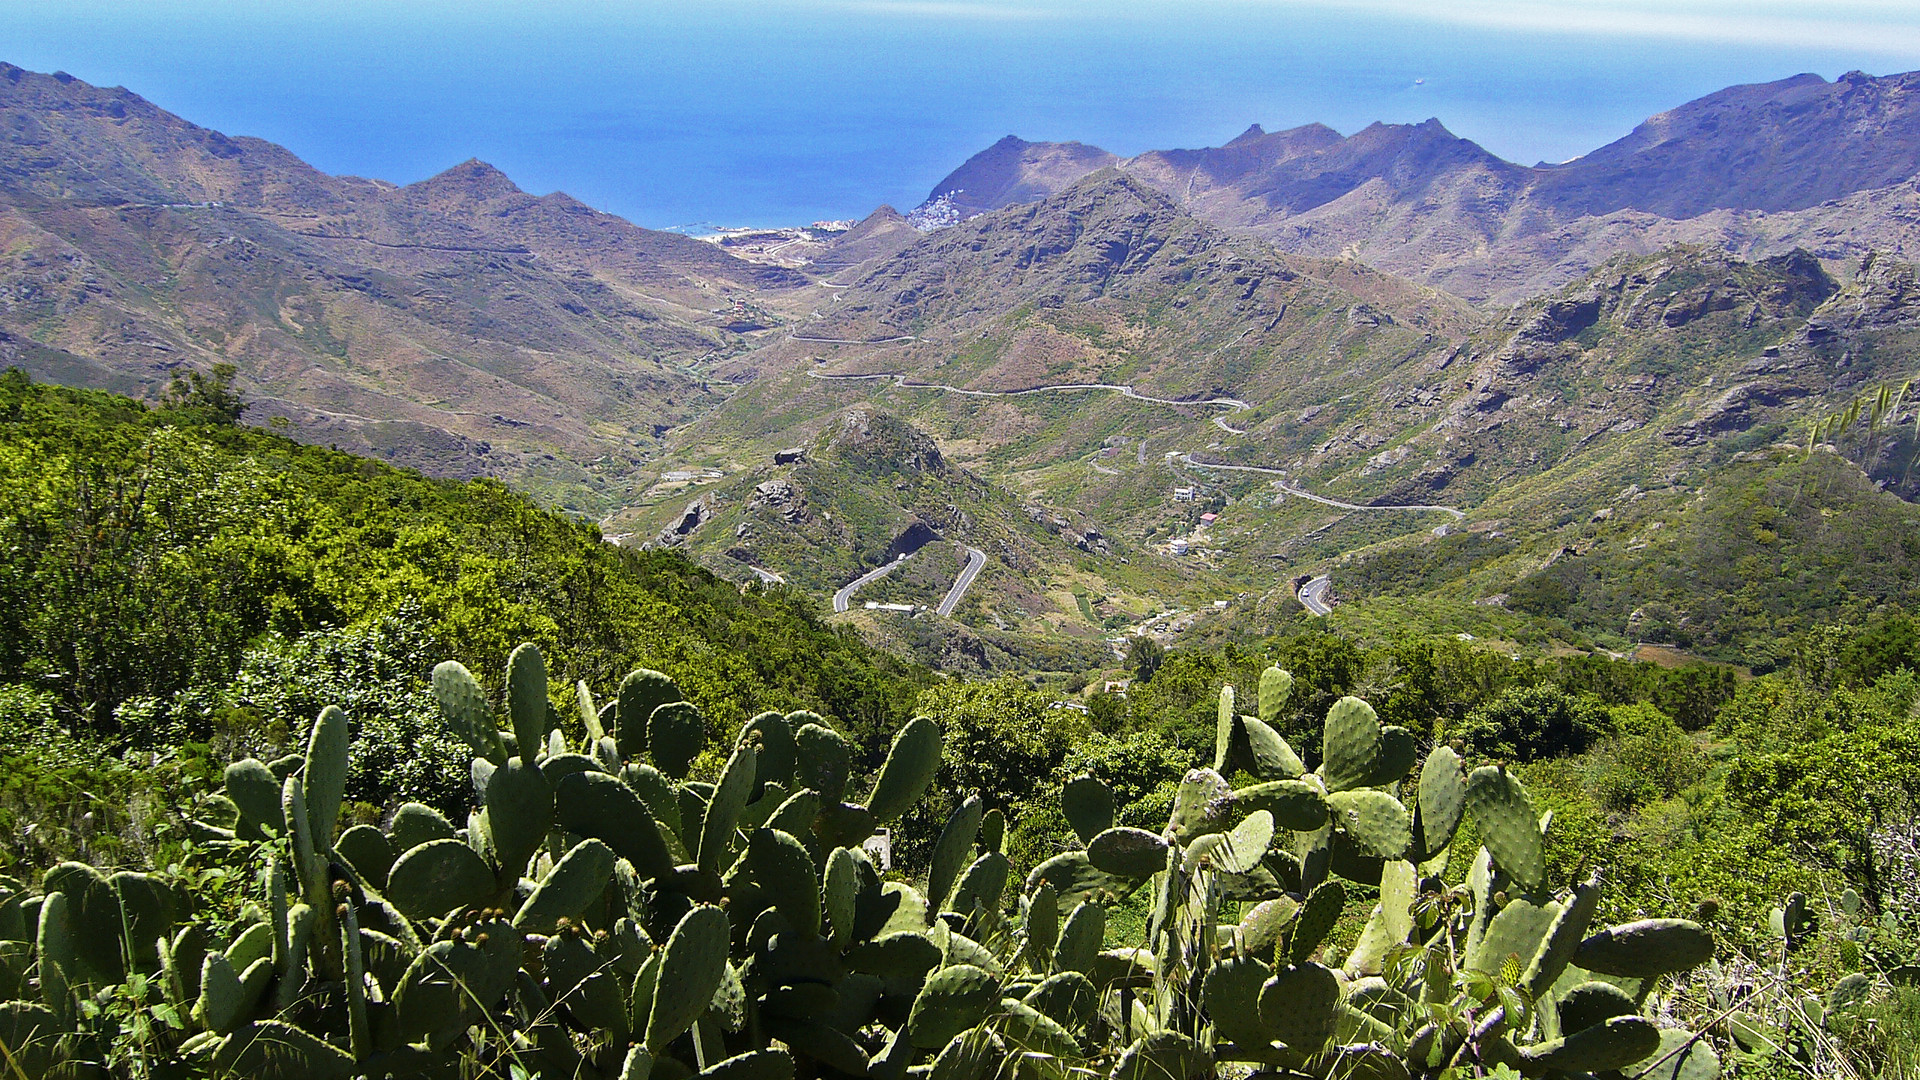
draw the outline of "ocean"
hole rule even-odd
[[[908,210],[950,169],[1002,136],[1088,142],[1125,155],[1148,149],[1217,145],[1257,122],[1271,131],[1315,121],[1349,133],[1372,122],[1440,121],[1513,161],[1567,160],[1621,136],[1646,116],[1729,84],[1860,69],[1881,74],[1920,66],[1920,16],[1901,14],[1897,33],[1758,33],[1655,23],[1607,22],[1488,17],[1473,23],[1435,19],[1414,3],[1299,3],[1253,0],[1088,3],[1083,0],[765,0],[761,2],[342,3],[274,4],[161,0],[38,0],[0,3],[0,60],[130,89],[202,126],[277,141],[324,170],[411,183],[473,156],[493,163],[536,194],[557,189],[647,226],[783,225],[862,216],[884,202]],[[1560,3],[1577,14],[1608,3]]]

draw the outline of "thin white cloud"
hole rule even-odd
[[[827,6],[860,13],[904,17],[1001,21],[1027,21],[1057,17],[1060,13],[1057,9],[1026,3],[969,2],[965,0],[840,0]]]
[[[1526,0],[788,0],[800,7],[815,6],[895,17],[1004,21],[1099,18],[1117,16],[1177,17],[1184,11],[1293,8],[1362,12],[1385,17],[1497,30],[1637,39],[1665,39],[1867,53],[1920,60],[1920,5],[1911,0]]]

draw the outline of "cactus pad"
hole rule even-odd
[[[489,831],[502,873],[510,880],[517,880],[535,851],[546,838],[554,817],[554,794],[541,770],[516,755],[494,770],[488,782],[485,800]]]
[[[1460,757],[1454,750],[1444,744],[1437,744],[1429,754],[1421,769],[1418,785],[1420,835],[1415,838],[1420,847],[1420,861],[1424,862],[1448,847],[1464,813],[1466,805],[1466,778]]]
[[[447,728],[470,747],[476,755],[497,764],[505,763],[508,755],[483,689],[468,669],[455,661],[445,661],[435,667],[432,674],[432,689]]]
[[[624,677],[618,690],[612,727],[620,757],[625,760],[637,760],[649,750],[649,721],[655,709],[667,703],[682,700],[684,696],[672,679],[663,673],[649,669],[636,669]]]
[[[867,804],[876,822],[882,824],[893,821],[920,799],[939,768],[942,760],[944,737],[939,723],[927,717],[914,717],[898,732],[878,775]],[[944,1045],[946,1040],[942,1039],[937,1045]]]
[[[815,790],[825,802],[838,803],[843,799],[851,767],[851,750],[846,741],[839,733],[821,723],[809,722],[800,727],[795,734],[797,759],[796,780],[805,787]]]
[[[1556,1001],[1560,1031],[1569,1034],[1578,1032],[1617,1016],[1637,1014],[1638,1007],[1634,999],[1618,987],[1606,982],[1590,981],[1575,985]]]
[[[1466,788],[1466,806],[1478,825],[1483,843],[1498,867],[1527,889],[1538,889],[1544,884],[1546,871],[1544,839],[1537,812],[1518,778],[1499,766],[1481,766],[1468,777]]]
[[[1100,997],[1099,991],[1084,974],[1073,970],[1049,975],[1023,997],[1023,1002],[1071,1030],[1078,1031],[1085,1030],[1092,1022],[1098,1008]]]
[[[703,1013],[726,977],[731,931],[726,912],[716,907],[698,904],[679,920],[662,950],[645,1027],[645,1046],[657,1057]]]
[[[1598,973],[1633,978],[1649,978],[1689,970],[1712,956],[1713,937],[1696,922],[1679,919],[1650,919],[1609,928],[1582,941],[1573,959],[1579,966]]]
[[[737,745],[723,768],[702,821],[696,862],[705,871],[720,872],[729,866],[737,824],[751,796],[757,775],[756,750],[753,744],[743,742]]]
[[[1370,789],[1331,792],[1325,799],[1332,818],[1352,842],[1357,853],[1373,858],[1398,859],[1405,854],[1412,839],[1410,815],[1399,801],[1384,792]]]
[[[706,722],[698,709],[689,702],[673,701],[656,706],[647,722],[648,753],[654,765],[667,776],[678,779],[684,778],[693,761],[697,758],[707,739]],[[632,757],[626,752],[623,746],[622,757]]]
[[[1378,756],[1375,767],[1363,786],[1378,787],[1398,782],[1406,778],[1418,760],[1417,742],[1412,732],[1401,726],[1386,726],[1381,729]]]
[[[1270,666],[1261,673],[1258,688],[1258,719],[1268,726],[1276,723],[1289,698],[1293,683],[1293,679],[1289,672],[1276,666]]]
[[[1530,1073],[1541,1070],[1581,1073],[1594,1073],[1618,1069],[1645,1059],[1660,1047],[1660,1030],[1650,1021],[1637,1015],[1617,1016],[1568,1036],[1536,1046],[1519,1048],[1523,1071]]]
[[[419,803],[404,803],[396,811],[390,827],[389,838],[396,852],[403,854],[414,847],[436,840],[453,838],[457,835],[454,826],[436,810]]]
[[[1000,983],[990,972],[970,964],[956,964],[940,969],[928,978],[915,998],[907,1021],[906,1030],[912,1045],[925,1049],[941,1048],[956,1036],[984,1020],[999,1002]]]
[[[1087,851],[1074,851],[1055,856],[1036,866],[1029,875],[1026,885],[1029,890],[1044,882],[1054,888],[1061,903],[1066,904],[1088,899],[1117,899],[1133,894],[1143,879],[1119,876],[1100,869],[1091,863]]]
[[[1090,844],[1095,836],[1112,828],[1115,808],[1112,790],[1105,783],[1091,776],[1082,776],[1069,781],[1062,789],[1061,808],[1082,844]]]
[[[1088,845],[1086,857],[1093,867],[1103,872],[1125,878],[1145,879],[1165,868],[1169,844],[1159,836],[1145,830],[1128,827],[1109,828],[1096,836]]]
[[[263,828],[278,834],[285,830],[281,803],[281,782],[263,762],[249,758],[229,764],[224,773],[224,790],[239,811],[241,821],[257,830]]]
[[[1269,965],[1251,956],[1226,958],[1207,970],[1203,985],[1204,1000],[1208,1016],[1212,1019],[1218,1038],[1242,1048],[1263,1048],[1275,1037],[1261,1019],[1259,1004],[1263,986],[1274,973]]]
[[[544,659],[538,647],[531,643],[522,643],[510,653],[507,665],[507,700],[510,723],[515,736],[519,755],[531,765],[545,745],[549,722],[548,677]]]
[[[978,796],[969,796],[950,815],[936,844],[931,861],[928,879],[928,896],[931,903],[937,906],[943,905],[959,875],[971,859],[980,824],[984,816],[984,807]]]
[[[598,839],[585,839],[568,851],[539,882],[513,919],[514,927],[524,933],[551,933],[558,919],[576,917],[602,893],[612,878],[617,857],[612,849]]]
[[[1329,710],[1323,733],[1323,758],[1322,771],[1329,791],[1340,791],[1368,783],[1380,765],[1382,754],[1382,729],[1376,714],[1370,705],[1358,698],[1349,696],[1340,699]]]
[[[1213,1075],[1214,1069],[1213,1058],[1184,1033],[1163,1029],[1142,1037],[1125,1050],[1113,1069],[1112,1080],[1194,1080]]]
[[[1294,965],[1302,964],[1317,950],[1337,923],[1344,908],[1346,897],[1344,885],[1337,881],[1327,881],[1315,888],[1307,897],[1293,921],[1293,929],[1289,940],[1288,957]]]
[[[1246,814],[1260,809],[1270,812],[1278,828],[1299,832],[1312,832],[1325,825],[1328,819],[1327,799],[1315,785],[1299,780],[1284,779],[1260,783],[1232,792],[1235,809]]]
[[[630,787],[604,772],[582,771],[562,776],[555,789],[556,824],[578,836],[598,839],[608,844],[617,855],[627,859],[644,879],[669,873],[676,863],[652,813]]]
[[[1228,827],[1230,816],[1235,808],[1232,790],[1218,773],[1210,769],[1193,769],[1186,774],[1178,788],[1169,826],[1171,837],[1177,843],[1185,844],[1200,836],[1222,831]]]
[[[1106,923],[1105,909],[1098,904],[1082,903],[1073,908],[1061,930],[1054,957],[1054,971],[1067,971],[1092,972],[1104,941]]]
[[[482,903],[494,893],[496,886],[493,872],[467,844],[457,839],[448,838],[428,842],[409,849],[394,864],[389,874],[386,896],[402,914],[411,919],[443,916],[453,911]]]
[[[750,1051],[725,1059],[697,1073],[698,1080],[793,1080],[795,1073],[795,1063],[789,1051],[778,1049],[767,1049]]]
[[[1319,1052],[1333,1037],[1342,990],[1338,978],[1328,967],[1312,963],[1301,963],[1277,971],[1264,984],[1258,997],[1258,1014],[1263,1028],[1294,1052],[1310,1055]]]
[[[250,1023],[236,1030],[223,1041],[213,1056],[212,1065],[216,1075],[250,1077],[259,1080],[328,1080],[347,1077],[354,1072],[355,1060],[345,1051],[293,1025],[275,1020],[263,1020]]]
[[[821,927],[821,887],[812,856],[794,836],[776,829],[760,829],[751,836],[747,853],[747,865],[755,880],[798,933],[810,938],[818,935]],[[851,925],[853,897],[849,890],[845,898],[845,921]],[[836,855],[846,849],[836,849]]]

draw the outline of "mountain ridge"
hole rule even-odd
[[[1002,193],[980,201],[984,209],[1058,190],[1077,178],[1065,164],[1099,162],[1142,177],[1211,222],[1258,236],[1294,253],[1350,256],[1478,301],[1511,303],[1552,290],[1621,252],[1636,252],[1634,233],[1658,229],[1669,242],[1706,242],[1754,255],[1781,254],[1814,235],[1822,258],[1855,258],[1876,247],[1908,258],[1920,253],[1911,224],[1894,221],[1864,237],[1848,234],[1838,202],[1876,192],[1908,213],[1920,211],[1910,183],[1920,171],[1920,71],[1877,77],[1852,71],[1831,82],[1815,75],[1730,87],[1655,115],[1620,139],[1569,162],[1526,166],[1503,160],[1431,119],[1419,124],[1372,124],[1346,137],[1318,123],[1269,134],[1257,124],[1221,147],[1145,152],[1123,160],[1079,144],[1020,143],[1018,155],[1006,152],[1007,139],[975,156],[933,188],[932,201],[966,175],[977,191]]]

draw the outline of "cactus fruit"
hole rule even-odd
[[[1546,870],[1544,838],[1537,813],[1520,780],[1499,766],[1483,766],[1470,773],[1466,787],[1466,805],[1478,826],[1483,843],[1498,867],[1528,889],[1538,889],[1544,884]]]
[[[1091,776],[1083,776],[1068,781],[1061,791],[1061,807],[1068,821],[1082,844],[1091,844],[1094,837],[1113,827],[1115,810],[1112,791],[1105,783]]]
[[[1330,708],[1323,731],[1323,771],[1328,791],[1340,791],[1369,783],[1382,761],[1382,729],[1376,714],[1370,705],[1357,697],[1342,697]]]
[[[1691,969],[1711,957],[1713,949],[1712,936],[1696,922],[1680,919],[1649,919],[1609,928],[1582,941],[1572,959],[1582,968],[1603,974],[1634,978],[1650,978]]]
[[[916,997],[906,1024],[906,1031],[912,1045],[925,1049],[940,1049],[962,1032],[980,1023],[999,1002],[1000,983],[991,973],[973,965],[961,963],[941,968],[926,980]]]
[[[939,724],[927,717],[914,717],[897,733],[866,804],[877,823],[884,824],[893,821],[919,800],[939,768],[942,760],[944,737]]]
[[[445,661],[435,667],[432,676],[432,689],[448,729],[469,745],[475,755],[498,765],[505,762],[508,756],[484,692],[470,671],[456,661]]]

